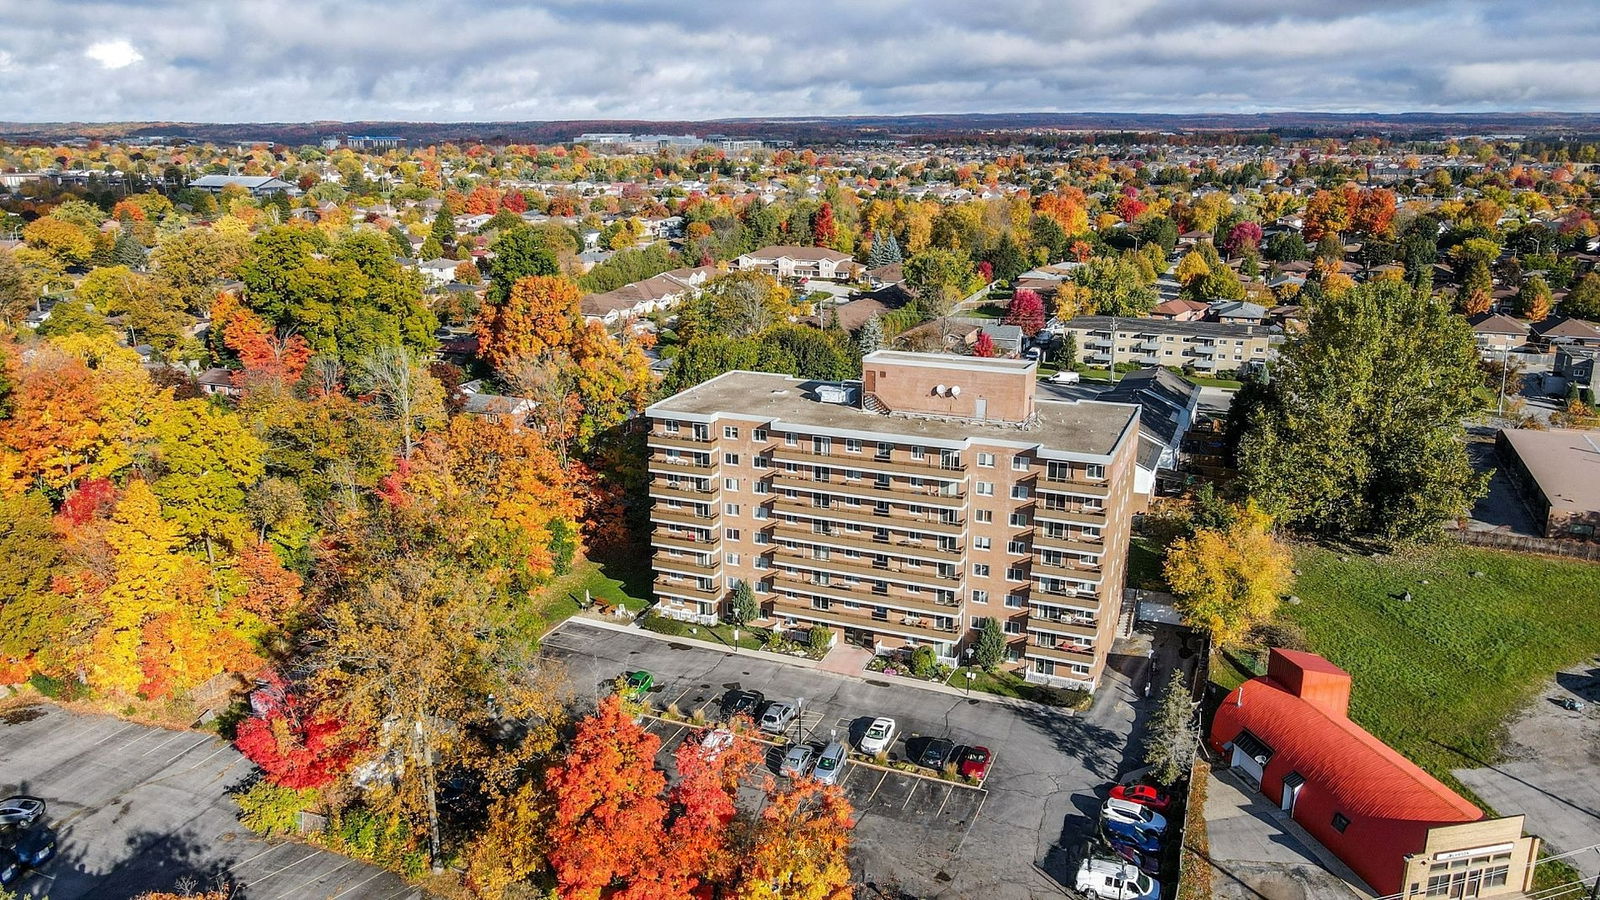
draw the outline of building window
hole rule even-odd
[[[730,478],[724,480],[724,489],[730,491],[738,491],[738,479]]]
[[[1341,813],[1334,813],[1332,820],[1332,826],[1334,830],[1340,833],[1344,833],[1351,821]]]
[[[725,426],[724,431],[724,438],[729,439],[737,439],[739,435],[739,431],[737,427],[733,426]]]
[[[1028,471],[1030,463],[1027,458],[1021,455],[1012,457],[1011,464],[1011,468],[1015,471]]]
[[[980,509],[975,511],[976,521],[980,523],[992,523],[992,511],[987,509]]]
[[[768,432],[764,429],[758,428],[753,430],[752,435],[752,440],[758,443],[765,443],[768,439]]]
[[[813,453],[821,455],[825,455],[831,453],[831,439],[826,437],[813,437]]]
[[[925,461],[925,449],[920,446],[913,446],[910,450],[910,456],[913,461]]]
[[[1009,608],[1022,608],[1024,605],[1022,595],[1015,593],[1011,593],[1006,596],[1005,605]]]
[[[875,457],[879,460],[889,460],[891,457],[892,445],[888,443],[880,442],[876,444],[876,452]]]
[[[757,494],[765,494],[771,491],[767,482],[763,480],[756,480],[753,484],[753,492]]]
[[[1499,865],[1485,870],[1483,874],[1482,887],[1501,887],[1507,884],[1509,871],[1509,866]]]
[[[731,465],[737,466],[739,463],[739,454],[733,453],[724,453],[724,464]]]
[[[985,452],[981,452],[977,454],[977,463],[979,467],[992,468],[995,464],[995,458],[993,453]]]
[[[1086,464],[1085,469],[1085,474],[1088,479],[1103,479],[1105,476],[1105,469],[1103,465],[1099,464]]]
[[[1013,512],[1009,518],[1011,527],[1026,527],[1028,524],[1027,514],[1022,512]]]
[[[678,435],[680,427],[678,422],[674,420],[669,420],[664,422],[664,430],[667,435]]]
[[[980,496],[993,496],[994,492],[994,485],[992,482],[978,481],[976,484],[976,493]]]
[[[1021,540],[1013,540],[1008,542],[1007,549],[1008,554],[1019,555],[1027,554],[1030,549],[1027,543]]]
[[[736,541],[740,540],[740,531],[737,529],[726,529],[725,534],[725,539],[732,541]]]
[[[763,520],[769,518],[769,512],[765,506],[757,506],[753,507],[753,517],[759,520]]]
[[[1010,581],[1017,582],[1025,580],[1027,576],[1024,567],[1018,566],[1011,566],[1007,568],[1006,578]]]
[[[732,566],[736,566],[740,564],[740,558],[739,554],[725,554],[725,560],[726,564]]]
[[[989,550],[993,547],[990,537],[974,537],[974,548],[977,550]]]
[[[988,591],[979,589],[972,591],[972,600],[976,603],[988,603]]]
[[[845,445],[846,447],[846,451],[850,453],[860,453],[862,449],[862,442],[858,439],[846,439]]]
[[[770,544],[770,537],[763,531],[753,532],[753,542],[756,544],[761,545]],[[758,516],[759,519],[764,516]]]
[[[736,516],[740,514],[740,506],[737,504],[725,504],[725,514],[731,516]]]
[[[1433,897],[1443,897],[1447,895],[1449,888],[1451,877],[1448,873],[1440,875],[1433,875],[1428,878],[1426,896]]]
[[[1024,484],[1013,484],[1011,491],[1011,498],[1014,500],[1025,500],[1029,498],[1030,494],[1028,485]]]
[[[790,432],[785,434],[785,445],[791,447],[797,446],[798,442],[798,436],[794,433]]]
[[[973,573],[974,577],[981,577],[985,578],[989,577],[990,571],[990,566],[987,564],[973,564]]]

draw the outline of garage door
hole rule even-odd
[[[1233,740],[1233,751],[1230,765],[1250,778],[1258,788],[1264,777],[1264,769],[1272,754],[1271,748],[1247,731],[1243,731]]]

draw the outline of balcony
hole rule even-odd
[[[1106,547],[1099,541],[1080,538],[1055,538],[1040,529],[1035,531],[1031,542],[1035,551],[1042,550],[1079,551],[1083,552],[1102,553],[1106,552]]]
[[[890,567],[881,569],[866,559],[849,559],[842,556],[819,559],[800,552],[779,547],[774,553],[775,562],[818,572],[845,574],[860,579],[885,581],[943,590],[957,590],[962,580],[959,572],[948,576],[941,576],[932,566],[915,569]]]
[[[818,507],[796,500],[780,498],[774,502],[774,512],[794,515],[827,522],[841,521],[911,532],[958,537],[963,533],[963,525],[916,518],[907,513],[878,515],[865,507],[851,508],[837,505]]]
[[[704,452],[708,452],[714,449],[713,442],[709,436],[699,440],[687,434],[671,435],[653,431],[648,435],[647,442],[652,447],[657,447]]]
[[[716,603],[721,602],[723,591],[718,586],[708,590],[700,588],[695,581],[665,577],[658,577],[653,584],[656,595],[673,597],[701,602]]]
[[[931,619],[913,617],[891,612],[886,619],[875,618],[867,609],[847,610],[832,606],[827,609],[818,609],[778,594],[773,603],[773,615],[785,616],[876,632],[880,632],[942,642],[954,641],[960,633],[959,627],[941,628],[935,627]]]
[[[1036,505],[1034,511],[1035,521],[1050,521],[1071,524],[1084,524],[1102,527],[1106,525],[1108,518],[1104,509],[1091,509],[1080,507],[1051,508],[1047,506]]]
[[[921,462],[909,460],[883,460],[870,453],[836,453],[820,454],[797,447],[778,446],[770,451],[771,459],[810,466],[820,465],[841,469],[855,469],[885,474],[932,478],[948,481],[960,481],[966,478],[966,465],[962,463],[949,468],[944,467],[934,453],[926,460]]]
[[[1101,604],[1098,592],[1079,593],[1075,592],[1044,591],[1035,584],[1029,594],[1029,603],[1050,607],[1055,607],[1080,612],[1098,613]]]
[[[1215,356],[1216,350],[1214,346],[1207,344],[1193,344],[1185,351],[1185,355],[1188,355],[1209,358]]]
[[[960,547],[948,550],[941,550],[936,543],[906,538],[895,538],[885,541],[879,541],[865,533],[854,534],[839,532],[824,534],[814,532],[809,529],[778,524],[773,531],[774,539],[794,541],[809,545],[822,546],[834,549],[853,549],[861,552],[937,562],[953,562],[958,564],[964,560]]]
[[[813,583],[801,576],[779,572],[770,576],[774,589],[787,594],[819,597],[838,602],[850,602],[896,609],[907,615],[919,614],[951,616],[960,615],[961,607],[958,602],[944,603],[923,595],[912,595],[901,592],[877,594],[863,587],[848,587],[836,584],[822,585]]]
[[[701,562],[699,555],[685,555],[663,552],[658,552],[653,556],[652,565],[655,570],[663,572],[674,572],[694,576],[712,576],[718,571],[718,565],[713,562]]]
[[[654,479],[650,482],[648,492],[652,499],[669,499],[692,503],[710,503],[716,496],[716,489],[708,485],[705,489],[695,487],[691,481],[679,480],[674,484],[663,479]]]
[[[1027,622],[1027,629],[1031,631],[1040,631],[1076,637],[1097,638],[1099,633],[1097,621],[1091,619],[1087,620],[1031,615]]]
[[[658,475],[676,475],[700,478],[714,477],[717,467],[717,462],[709,453],[704,461],[689,457],[681,456],[674,459],[661,454],[652,453],[646,467],[650,473]]]
[[[1029,640],[1024,646],[1024,652],[1027,657],[1034,658],[1042,658],[1060,661],[1093,665],[1096,659],[1095,654],[1091,651],[1082,651],[1071,649],[1065,646],[1058,646],[1054,647],[1041,645]]]
[[[1093,564],[1085,563],[1074,560],[1066,560],[1060,563],[1050,563],[1039,557],[1033,563],[1035,570],[1043,570],[1047,573],[1056,572],[1068,577],[1094,576],[1091,580],[1097,580],[1102,568],[1099,564]]]
[[[781,472],[770,477],[774,486],[788,487],[803,491],[853,497],[873,501],[884,501],[905,505],[916,505],[955,509],[964,507],[966,502],[964,493],[948,495],[903,485],[882,488],[867,479],[849,480],[841,479],[819,480],[798,475]]]
[[[1051,478],[1047,476],[1037,479],[1034,483],[1035,491],[1104,498],[1110,495],[1110,486],[1102,482],[1083,481],[1066,478]]]
[[[709,540],[690,536],[659,528],[654,530],[651,539],[652,546],[696,553],[716,553],[720,546],[720,536],[714,533]]]
[[[651,510],[651,519],[653,523],[666,524],[708,529],[718,527],[719,512],[699,513],[689,508],[672,509],[658,504]]]

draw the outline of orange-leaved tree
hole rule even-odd
[[[475,327],[480,343],[480,355],[496,369],[518,356],[534,356],[553,350],[566,349],[578,327],[580,291],[575,283],[561,276],[535,275],[516,280],[505,302],[487,305],[480,311]]]
[[[804,779],[780,791],[769,791],[769,803],[762,811],[731,896],[739,900],[848,900],[852,895],[848,850],[854,812],[839,787]]]

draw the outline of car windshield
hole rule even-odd
[[[881,724],[875,724],[869,728],[868,737],[878,738],[883,736],[887,733],[888,729],[887,725]]]
[[[989,755],[985,752],[975,750],[968,753],[965,758],[970,762],[979,763],[987,761]]]
[[[1140,874],[1135,878],[1135,883],[1141,895],[1149,893],[1153,886],[1152,880],[1148,875]]]
[[[826,771],[831,770],[836,767],[838,761],[832,757],[822,757],[817,764],[817,768]]]

